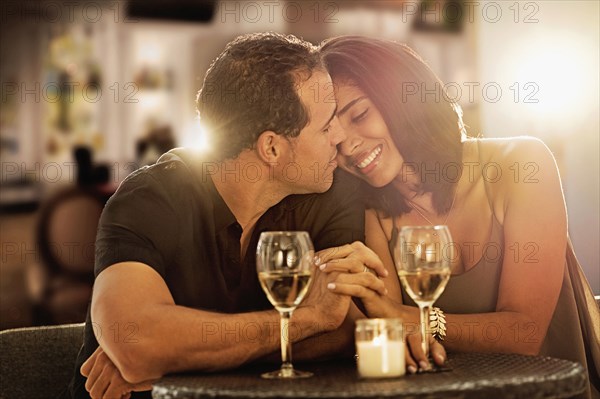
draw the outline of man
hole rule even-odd
[[[166,154],[153,166],[140,169],[128,177],[108,203],[100,221],[96,245],[96,278],[91,306],[86,325],[85,342],[76,365],[87,378],[77,372],[71,387],[73,397],[119,397],[128,397],[131,391],[150,389],[148,383],[168,373],[192,370],[214,370],[230,368],[267,356],[279,349],[278,315],[267,300],[257,281],[254,252],[260,232],[270,230],[306,230],[311,234],[316,250],[334,247],[364,239],[364,213],[353,195],[357,188],[339,181],[332,187],[337,145],[344,137],[338,125],[332,83],[313,45],[294,38],[271,33],[242,36],[229,44],[208,71],[198,98],[198,108],[203,126],[210,134],[212,152],[201,157],[180,149]],[[348,297],[333,294],[326,288],[329,276],[318,273],[312,289],[292,318],[296,357],[309,359],[329,355],[351,348],[353,319],[358,313]],[[359,261],[384,274],[382,263],[367,254]],[[352,258],[364,248],[358,244],[352,244]],[[320,195],[295,195],[291,194],[325,193]]]

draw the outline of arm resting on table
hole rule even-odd
[[[91,314],[94,324],[101,328],[94,331],[109,331],[109,326],[133,326],[135,333],[124,339],[115,339],[111,334],[97,335],[97,340],[127,381],[133,383],[157,379],[167,373],[194,370],[215,370],[232,368],[263,356],[278,349],[280,345],[279,332],[279,316],[275,310],[237,314],[222,314],[177,306],[162,277],[150,266],[136,262],[123,262],[111,266],[100,273],[96,279],[92,301]],[[319,320],[320,314],[310,307],[303,307],[294,312],[295,340],[301,340],[323,331],[318,329],[338,327]],[[260,326],[257,334],[230,333],[232,331],[244,331],[243,326],[249,324]]]

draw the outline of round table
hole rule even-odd
[[[152,397],[156,399],[195,398],[357,398],[564,398],[583,393],[587,384],[587,376],[582,366],[578,363],[547,357],[506,354],[458,353],[449,355],[448,365],[451,371],[418,374],[388,379],[362,379],[358,377],[354,360],[343,360],[297,364],[298,369],[312,371],[316,374],[312,378],[292,380],[267,380],[260,378],[260,373],[277,368],[272,366],[254,365],[227,372],[184,374],[166,376],[153,385]]]

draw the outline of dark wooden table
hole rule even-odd
[[[260,373],[274,368],[261,365],[215,374],[185,374],[166,376],[154,385],[152,396],[156,399],[203,398],[360,398],[560,398],[571,397],[584,392],[587,381],[587,376],[582,366],[577,363],[552,358],[503,354],[489,354],[470,353],[466,354],[450,354],[448,362],[451,371],[411,375],[389,379],[372,379],[366,380],[358,378],[355,362],[351,360],[298,364],[297,369],[314,371],[313,378],[294,380],[265,380],[260,378]]]

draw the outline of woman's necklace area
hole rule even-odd
[[[432,226],[437,225],[434,223],[418,209],[418,205],[416,204],[412,201],[408,199],[407,198],[407,203],[408,201],[410,208],[414,210],[426,221]],[[441,224],[445,225],[449,218],[453,209],[457,195],[458,190],[458,186],[455,190],[452,202],[449,210],[446,216]]]

